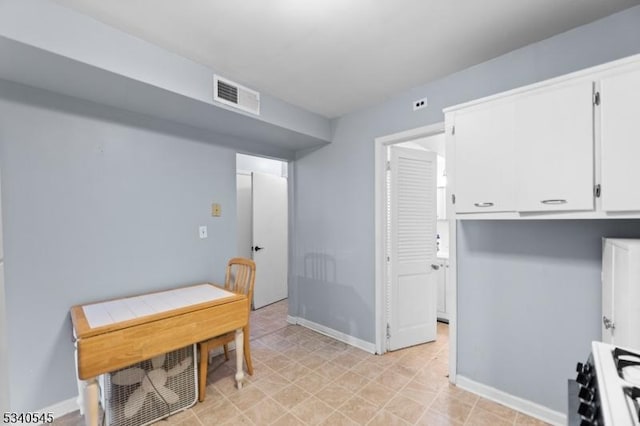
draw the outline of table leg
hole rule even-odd
[[[98,426],[99,412],[99,390],[98,383],[95,377],[86,381],[86,385],[84,391],[84,406],[85,426]]]
[[[80,410],[80,415],[84,415],[84,398],[85,382],[77,377],[77,373],[79,370],[78,365],[78,361],[77,340],[74,344],[74,352],[76,371],[76,376],[78,392],[77,403]]]
[[[242,389],[242,383],[244,379],[243,362],[243,358],[244,342],[243,332],[242,328],[235,330],[235,337],[236,359],[236,373],[235,377],[238,389]]]

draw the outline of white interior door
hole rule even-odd
[[[390,150],[389,219],[389,282],[387,319],[388,323],[388,349],[393,350],[435,340],[436,336],[437,281],[436,210],[437,155],[432,152],[393,147]]]
[[[288,220],[287,179],[283,177],[254,172],[252,176],[252,199],[253,259],[256,264],[256,277],[253,302],[256,309],[286,298],[288,293],[287,277],[288,255]]]
[[[250,174],[239,174],[237,176],[237,238],[237,255],[246,258],[252,258],[252,189],[252,178]]]

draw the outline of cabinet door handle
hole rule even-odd
[[[542,204],[551,205],[557,205],[566,204],[567,202],[567,200],[563,199],[549,199],[545,200],[542,200],[541,202]]]
[[[474,203],[474,206],[482,208],[495,206],[493,202],[482,202],[480,203]]]
[[[436,264],[431,264],[431,268],[434,270],[438,270],[440,269],[440,265]]]

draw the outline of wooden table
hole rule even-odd
[[[144,360],[235,330],[236,360],[236,382],[240,390],[244,378],[243,365],[243,327],[247,326],[249,314],[248,300],[245,295],[233,293],[208,283],[128,298],[74,306],[70,309],[75,340],[75,349],[80,405],[85,417],[86,425],[98,426],[98,391],[97,376],[123,368]]]

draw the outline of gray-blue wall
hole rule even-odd
[[[223,282],[225,262],[236,252],[235,151],[214,145],[227,143],[223,137],[203,139],[199,132],[153,119],[42,91],[0,81],[0,159],[4,236],[11,410],[15,412],[40,409],[76,396],[73,350],[69,309],[75,304],[206,281]],[[210,217],[210,205],[214,202],[224,206],[221,218]],[[198,239],[198,225],[208,225],[208,239]]]
[[[606,18],[515,51],[439,80],[408,91],[386,102],[333,121],[334,136],[331,145],[297,155],[295,171],[295,209],[294,274],[295,282],[290,305],[291,313],[370,342],[375,340],[374,306],[374,138],[380,136],[443,121],[442,108],[640,52],[640,7],[635,7]],[[565,411],[564,380],[573,373],[568,363],[586,357],[588,341],[597,335],[599,256],[599,236],[614,226],[633,232],[637,227],[624,224],[610,225],[587,220],[582,226],[561,222],[537,224],[522,222],[480,223],[461,226],[461,237],[466,239],[459,249],[459,287],[458,300],[460,305],[458,371],[469,378],[560,411]],[[494,283],[479,275],[497,261],[508,264],[513,259],[494,251],[484,252],[483,244],[492,241],[495,229],[503,225],[505,230],[501,233],[503,240],[519,239],[523,247],[516,277],[532,277],[515,283],[510,274],[492,276]],[[473,325],[492,312],[506,312],[502,305],[518,305],[526,296],[529,301],[528,317],[515,321],[491,321],[492,330],[479,330]],[[538,326],[549,323],[547,301],[557,296],[556,288],[575,288],[586,285],[587,291],[576,293],[571,301],[565,297],[565,310],[556,309],[558,329]],[[520,364],[553,366],[544,371],[516,369],[507,354],[497,351],[509,341],[509,345],[530,347],[531,342],[539,342],[539,349],[524,354]],[[540,243],[531,243],[541,236],[537,229],[549,226],[557,232],[548,232],[547,245],[562,247],[566,255],[560,258],[538,253]],[[429,108],[412,112],[411,100],[429,97]],[[585,251],[590,254],[567,266],[551,267]],[[575,231],[576,225],[591,228],[587,244]],[[499,294],[485,292],[478,300],[472,289],[495,289]],[[486,354],[481,364],[473,357],[478,349]],[[562,274],[545,274],[546,268],[561,270]],[[544,341],[550,341],[556,346],[543,349]],[[575,324],[578,330],[567,330],[567,324]]]
[[[575,364],[588,358],[591,341],[600,339],[602,237],[640,237],[640,220],[555,220],[547,221],[458,221],[458,374],[559,411],[565,411],[567,402],[566,389],[567,379],[575,375]]]

